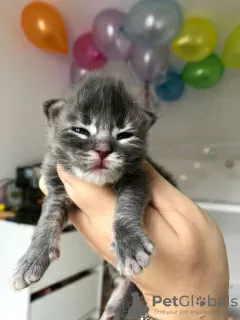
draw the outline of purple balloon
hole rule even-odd
[[[109,59],[116,60],[127,60],[129,56],[131,49],[131,42],[122,35],[119,30],[126,16],[123,12],[115,9],[108,9],[100,12],[96,17],[93,24],[93,35],[95,44],[97,48],[103,55]]]
[[[78,82],[84,78],[84,77],[88,71],[85,69],[78,67],[73,61],[72,63],[70,73],[70,79],[72,84],[73,82],[73,84]]]
[[[157,52],[147,48],[135,46],[132,50],[129,62],[132,68],[136,75],[141,81],[150,83],[154,81],[158,77],[161,75],[165,75],[167,71],[168,66],[167,55],[167,48],[160,48]]]

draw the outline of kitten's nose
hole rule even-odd
[[[98,150],[95,150],[98,154],[102,161],[103,160],[111,153],[111,150],[110,149],[106,150],[96,149]]]

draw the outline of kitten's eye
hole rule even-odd
[[[117,134],[116,138],[118,139],[116,140],[121,140],[130,138],[134,135],[132,133],[128,132],[122,132],[118,134]]]
[[[80,127],[72,127],[72,131],[76,132],[76,133],[84,135],[88,137],[90,136],[90,134],[88,130],[84,128]]]

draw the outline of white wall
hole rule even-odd
[[[239,120],[240,114],[239,103],[240,73],[228,72],[227,73],[221,83],[213,89],[204,91],[199,91],[192,89],[188,89],[184,97],[179,101],[175,103],[166,105],[162,105],[162,116],[159,120],[157,126],[153,129],[151,143],[151,150],[154,158],[161,160],[178,178],[183,174],[187,176],[188,180],[180,184],[181,189],[194,198],[213,200],[221,200],[235,202],[240,202],[239,192],[240,186],[240,131]],[[205,146],[209,146],[216,150],[217,156],[215,160],[208,157],[203,154],[203,150]],[[225,168],[225,162],[229,159],[234,159],[236,166],[232,169]],[[197,170],[193,168],[195,160],[200,162],[201,168]]]
[[[196,90],[189,88],[183,98],[175,103],[169,104],[161,104],[160,113],[161,118],[153,131],[151,142],[151,151],[154,158],[159,159],[174,173],[182,190],[195,199],[205,199],[212,201],[240,202],[239,192],[240,186],[240,128],[239,124],[240,112],[239,104],[240,92],[240,71],[227,70],[223,79],[217,86],[209,90]],[[201,14],[211,19],[215,22],[219,35],[219,40],[217,52],[221,51],[222,45],[230,32],[240,21],[239,15],[240,11],[240,2],[233,0],[226,1],[208,0],[181,0],[187,16]],[[209,146],[216,150],[218,155],[215,160],[203,155],[204,146]],[[225,161],[229,159],[234,159],[236,166],[232,169],[225,169]],[[193,166],[195,161],[200,162],[201,168],[195,170]],[[188,179],[184,183],[178,179],[183,173]]]
[[[161,104],[161,118],[154,130],[151,145],[154,157],[166,164],[178,177],[182,172],[190,177],[187,181],[180,186],[193,197],[238,201],[238,192],[240,169],[230,172],[224,169],[224,160],[228,157],[240,158],[240,128],[239,123],[240,115],[239,104],[240,72],[227,72],[222,82],[212,90],[200,91],[189,89],[184,97],[176,103],[168,105]],[[41,160],[44,153],[44,141],[43,118],[41,110],[41,102],[48,98],[58,96],[68,85],[69,58],[45,53],[32,46],[25,38],[21,31],[19,24],[19,17],[22,9],[26,2],[20,0],[0,1],[0,18],[2,27],[0,31],[1,54],[0,59],[1,70],[0,77],[1,90],[0,127],[0,178],[14,174],[15,166]],[[87,2],[83,0],[51,0],[50,2],[58,7],[64,16],[68,29],[71,41],[81,32],[90,28],[92,19],[101,8],[108,7],[118,7],[127,10],[135,0],[103,0]],[[220,45],[230,30],[240,21],[240,2],[236,0],[182,0],[181,2],[187,15],[196,14],[202,14],[209,17],[216,23],[220,36]],[[217,148],[219,155],[217,162],[213,163],[202,155],[202,148],[206,145],[212,145]],[[194,160],[200,160],[204,168],[197,172],[191,168]]]
[[[0,77],[1,91],[1,100],[0,117],[1,121],[0,130],[1,153],[0,158],[0,177],[8,176],[14,174],[15,166],[41,160],[43,155],[44,145],[43,117],[41,107],[42,102],[46,99],[58,95],[61,90],[67,85],[68,63],[67,59],[42,52],[29,44],[21,32],[19,25],[19,18],[24,2],[20,0],[12,1],[0,1],[0,17],[2,27],[0,31],[1,53],[0,59],[1,69]]]

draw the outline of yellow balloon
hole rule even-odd
[[[172,49],[177,56],[185,61],[190,62],[196,62],[201,60],[205,58],[210,55],[213,51],[216,45],[217,41],[217,33],[216,29],[214,25],[210,20],[200,17],[192,17],[185,19],[183,28],[176,39],[172,43]]]
[[[239,24],[232,32],[227,39],[224,45],[222,53],[222,60],[225,66],[229,67],[230,68],[239,69],[240,67],[240,26]]]

